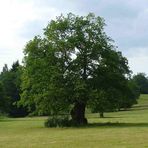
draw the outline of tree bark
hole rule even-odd
[[[71,111],[72,123],[76,125],[83,125],[87,124],[87,119],[85,117],[85,109],[86,105],[84,103],[76,102],[72,110]]]
[[[104,116],[103,112],[98,113],[100,114],[100,118],[104,118]]]

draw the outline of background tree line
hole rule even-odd
[[[10,69],[7,68],[9,67],[5,64],[2,71],[0,75],[0,112],[8,115],[14,117],[25,116],[29,114],[29,113],[33,113],[35,110],[35,105],[36,104],[32,103],[32,108],[30,104],[30,108],[28,111],[28,109],[18,105],[20,100],[21,88],[21,78],[22,74],[23,66],[20,65],[18,61],[15,61]],[[148,94],[148,79],[144,73],[137,73],[139,74],[133,76],[132,78],[128,80],[128,84],[131,88],[134,94],[137,96],[140,94]],[[110,111],[114,111],[114,108],[111,108],[112,105],[113,105],[113,101],[109,102],[112,104],[110,107],[107,102],[102,99],[103,98],[103,94],[101,94],[106,92],[101,92],[100,95],[100,100],[93,100],[93,102],[89,104],[92,105],[93,105],[92,112],[100,112],[100,114],[102,109],[104,111],[102,112]],[[117,100],[120,101],[122,101],[118,104],[119,106],[118,110],[123,109],[130,108],[131,106],[137,102],[137,98],[132,100],[133,99],[123,100],[119,100],[120,96],[117,96]],[[48,113],[38,113],[36,112],[33,114],[38,115],[45,115]],[[111,93],[113,90],[110,92],[106,90],[107,95],[110,97]],[[103,102],[100,101],[104,101],[104,105]]]
[[[0,112],[9,116],[14,117],[26,116],[28,113],[27,109],[22,106],[19,107],[17,104],[17,103],[20,99],[21,87],[20,89],[21,82],[22,66],[21,67],[18,61],[16,61],[9,70],[8,68],[9,67],[5,64],[2,71],[0,75]]]
[[[131,78],[131,71],[129,70],[128,61],[117,49],[113,44],[113,40],[107,36],[104,30],[105,23],[103,18],[97,17],[91,13],[86,16],[79,16],[69,13],[66,17],[62,15],[51,21],[44,30],[44,37],[36,36],[31,41],[27,43],[24,52],[24,62],[23,67],[19,65],[18,61],[12,65],[12,69],[8,69],[6,64],[0,76],[0,111],[6,113],[11,116],[24,116],[30,113],[34,113],[37,115],[51,115],[57,118],[59,114],[67,113],[71,115],[71,122],[75,124],[86,124],[87,120],[85,117],[85,111],[86,107],[91,109],[94,112],[99,112],[101,117],[103,117],[103,113],[109,111],[115,111],[129,108],[136,103],[140,93],[147,93],[147,77],[143,74],[138,74]]]

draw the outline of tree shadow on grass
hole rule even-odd
[[[135,106],[131,108],[131,112],[132,111],[145,110],[148,110],[148,105],[141,105],[139,106]]]
[[[117,118],[125,118],[125,115],[124,117],[118,116],[113,116],[115,117],[111,116],[105,116],[102,118],[101,118],[98,116],[99,117],[95,116],[97,117],[93,117],[91,118],[103,119],[112,118],[116,119],[115,118],[119,119]]]
[[[2,118],[4,119],[0,118],[0,122],[18,122],[22,121],[20,122],[25,121],[23,122],[32,121],[39,121],[37,120],[29,120],[28,118],[28,120],[24,118],[24,121],[23,119],[13,118],[12,119],[6,118]]]
[[[107,122],[103,123],[88,123],[88,124],[84,126],[72,127],[75,128],[103,128],[101,127],[106,128],[133,128],[131,127],[139,128],[143,128],[147,127],[148,129],[148,123],[124,123],[120,122],[122,123],[118,122]],[[29,120],[15,120],[11,119],[13,120],[9,119],[0,119],[0,122],[8,122],[19,121],[23,121],[27,122],[25,121],[31,121]]]
[[[11,119],[13,120],[9,119],[0,119],[0,122],[11,122],[16,121],[20,121],[22,120],[17,120]]]
[[[103,127],[107,127],[118,128],[122,128],[123,126],[123,128],[138,127],[138,128],[141,127],[148,127],[148,123],[126,123],[114,122],[116,123],[111,122],[108,122],[104,123],[90,123],[87,125],[85,126],[89,128]]]

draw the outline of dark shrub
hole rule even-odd
[[[45,127],[67,127],[71,126],[71,123],[68,117],[66,116],[67,117],[63,117],[57,116],[59,117],[55,116],[57,117],[52,117],[48,118],[45,122]]]

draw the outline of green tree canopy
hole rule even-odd
[[[104,25],[105,27],[104,19],[100,17],[95,17],[95,15],[91,13],[86,16],[77,16],[70,13],[66,16],[62,15],[49,22],[48,26],[44,30],[44,37],[37,36],[27,44],[24,50],[25,56],[24,60],[23,77],[21,100],[22,104],[26,105],[30,108],[35,105],[36,110],[39,114],[48,113],[55,115],[60,113],[70,111],[72,120],[73,121],[78,124],[83,124],[87,123],[85,116],[85,106],[97,99],[100,92],[104,92],[114,90],[123,91],[124,85],[126,85],[127,79],[130,73],[127,60],[121,53],[116,51],[116,47],[112,44],[113,40],[104,33]],[[111,101],[114,102],[114,97],[110,97]],[[106,105],[107,103],[102,104]]]
[[[1,90],[0,91],[2,90],[3,96],[3,102],[1,102],[1,104],[3,107],[3,112],[9,115],[14,117],[23,116],[27,115],[27,110],[22,107],[18,107],[16,102],[20,100],[20,93],[21,75],[21,66],[20,66],[18,61],[17,61],[15,62],[14,62],[11,69],[8,69],[7,65],[6,64],[4,65],[2,73],[0,75]]]
[[[4,113],[4,112],[6,105],[6,96],[5,95],[3,86],[1,82],[0,83],[0,113]]]
[[[145,73],[138,73],[138,74],[133,76],[133,80],[139,87],[140,93],[143,94],[148,94],[148,78],[147,78]]]

